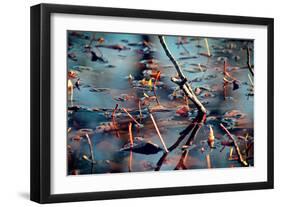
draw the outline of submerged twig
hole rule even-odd
[[[229,160],[233,160],[233,147],[230,147],[229,158]]]
[[[185,167],[185,162],[188,152],[188,150],[184,150],[180,159],[178,163],[174,169],[174,170],[187,169],[186,165]]]
[[[170,146],[168,150],[171,152],[172,151],[176,148],[178,147],[178,146],[189,133],[193,128],[194,128],[195,124],[193,121],[191,124],[187,126],[185,130],[183,130],[180,134],[180,136],[172,146],[171,147]]]
[[[133,156],[133,152],[131,148],[130,152],[128,166],[128,171],[131,172],[132,172],[132,166]]]
[[[208,169],[212,168],[211,163],[210,154],[207,154],[206,156],[206,160]]]
[[[160,159],[159,160],[156,165],[155,171],[159,171],[168,154],[167,152],[164,152]]]

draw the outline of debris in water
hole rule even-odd
[[[168,153],[169,152],[164,141],[164,139],[163,139],[158,127],[154,118],[152,114],[153,113],[149,113],[151,119],[158,135],[163,146],[166,153]]]
[[[164,150],[158,146],[159,145],[153,143],[150,141],[146,141],[144,138],[140,137],[135,137],[135,138],[132,148],[130,143],[124,145],[124,147],[119,150],[122,151],[129,151],[131,150],[136,153],[145,154],[154,154],[159,153],[157,152]]]
[[[208,139],[208,143],[210,147],[210,148],[214,148],[215,138],[213,130],[210,124],[209,127],[209,131],[210,129]]]
[[[189,110],[190,110],[188,106],[184,106],[180,107],[180,108],[176,110],[176,114],[181,115],[179,116],[187,117],[188,115]]]
[[[67,31],[66,55],[67,59],[67,125],[65,129],[67,133],[67,175],[75,174],[83,175],[87,174],[135,172],[167,170],[181,170],[254,166],[254,132],[253,121],[254,112],[253,108],[254,84],[254,41],[249,39],[245,40],[238,39],[203,37],[184,37],[113,33],[92,31]],[[230,130],[232,138],[227,134],[226,130]],[[241,157],[237,152],[238,146]]]
[[[207,167],[208,169],[212,168],[211,163],[210,154],[207,154],[206,157]]]

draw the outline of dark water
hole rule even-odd
[[[167,154],[164,153],[162,144],[146,109],[152,109],[158,105],[155,100],[149,100],[149,105],[141,105],[143,118],[139,121],[139,100],[145,98],[144,93],[150,96],[154,95],[152,87],[138,84],[144,78],[148,82],[151,77],[150,75],[144,76],[145,72],[157,71],[161,72],[159,83],[156,93],[161,106],[167,110],[152,113],[168,149],[180,138],[180,133],[188,126],[196,116],[196,107],[189,101],[190,110],[184,117],[175,112],[187,104],[183,96],[173,100],[170,97],[177,85],[170,80],[177,73],[162,47],[157,36],[150,36],[102,33],[96,33],[90,49],[84,46],[90,43],[94,33],[90,32],[78,32],[74,33],[70,31],[68,35],[68,54],[74,55],[68,58],[68,71],[76,72],[76,77],[71,79],[73,85],[80,78],[79,90],[74,87],[73,101],[68,94],[68,107],[76,106],[76,110],[68,109],[68,125],[69,131],[67,139],[68,148],[68,174],[110,173],[183,169],[199,169],[241,167],[235,148],[232,144],[224,146],[229,140],[225,132],[218,124],[223,123],[234,137],[244,158],[251,167],[254,163],[253,154],[253,135],[253,98],[250,94],[251,88],[248,76],[249,72],[247,65],[247,46],[252,49],[251,59],[253,63],[253,41],[247,40],[217,39],[211,38],[207,39],[212,57],[207,57],[199,53],[207,53],[205,38],[187,37],[187,42],[177,45],[178,37],[172,36],[165,37],[167,45],[173,55],[177,59],[193,90],[199,87],[209,90],[202,90],[198,97],[208,111],[207,120],[200,130],[191,146],[185,146],[188,139],[189,134],[179,143],[177,147]],[[142,144],[150,143],[157,144],[156,152],[144,148],[137,152],[119,150],[129,143],[129,122],[133,122],[132,133],[136,144],[140,136]],[[232,84],[227,85],[227,96],[225,100],[223,94],[223,75],[224,59],[227,63],[227,71],[239,81],[239,89],[233,90]],[[210,131],[209,125],[214,129],[215,145],[212,149],[207,142]],[[144,126],[139,128],[125,112],[119,109],[123,107]],[[112,126],[112,111],[118,103],[118,109],[115,114],[118,131]],[[82,130],[87,129],[93,150],[93,160],[88,139]],[[91,51],[92,51],[103,60],[91,61]],[[131,49],[120,50],[111,47],[118,44]],[[238,110],[228,120],[225,114],[234,110]],[[143,63],[152,59],[156,62],[157,66]],[[177,167],[183,156],[182,167]],[[102,37],[105,41],[98,42]],[[128,79],[130,75],[134,80]]]

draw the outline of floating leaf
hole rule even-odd
[[[145,154],[154,154],[159,153],[157,152],[164,150],[158,146],[159,145],[153,143],[150,141],[146,141],[144,138],[140,137],[135,137],[135,140],[132,147],[131,144],[131,143],[126,144],[123,148],[120,149],[120,151],[129,151],[131,150],[136,153]]]
[[[98,38],[97,42],[100,44],[104,42],[106,40],[102,37],[101,37],[99,38]]]
[[[175,112],[179,115],[185,117],[188,115],[189,107],[185,106],[184,106],[180,108]]]
[[[149,79],[148,84],[148,85],[150,89],[151,90],[153,86],[152,81],[152,79]]]
[[[68,78],[76,78],[77,77],[77,73],[74,71],[68,71]]]
[[[237,80],[234,80],[233,83],[233,90],[235,90],[239,89],[239,85]]]

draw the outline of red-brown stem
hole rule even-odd
[[[115,114],[117,110],[118,106],[118,105],[117,103],[113,111],[112,116],[112,120],[114,128],[115,128],[117,138],[118,137],[120,137],[119,131],[118,130],[118,126],[115,119]]]
[[[208,169],[212,168],[211,163],[210,154],[207,154],[206,156],[206,160]]]
[[[130,152],[129,159],[128,168],[129,172],[132,172],[132,165],[133,157],[133,153],[131,149]]]
[[[133,143],[132,125],[132,122],[130,122],[128,128],[129,133],[130,147],[130,154],[128,164],[128,169],[130,173],[132,170],[132,164],[133,154],[132,150],[134,141]]]
[[[128,130],[129,132],[130,146],[131,149],[133,146],[133,139],[132,128],[132,124],[130,121],[128,129],[130,130]]]

